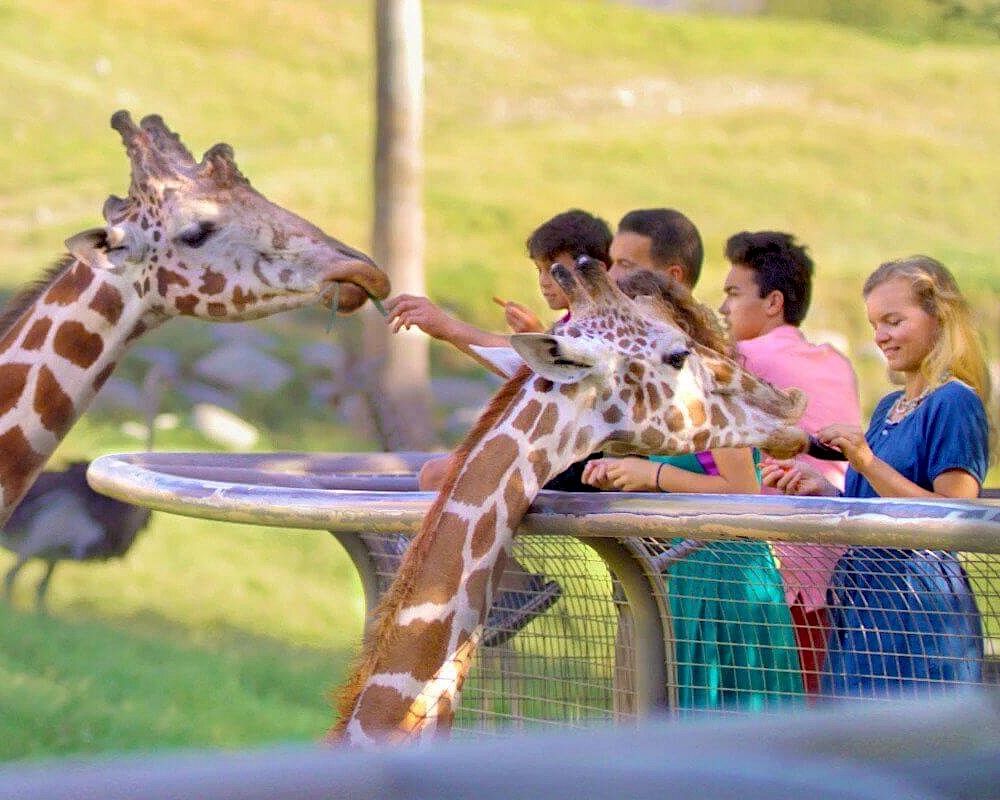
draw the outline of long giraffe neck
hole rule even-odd
[[[0,521],[2,525],[37,476],[50,456],[110,375],[128,344],[154,323],[149,319],[143,320],[144,308],[140,297],[149,287],[136,286],[110,272],[93,270],[79,261],[68,259],[47,284],[32,293],[32,300],[5,332],[0,326],[0,490],[2,494]]]
[[[568,414],[568,400],[545,379],[533,378],[533,385],[519,390],[493,425],[478,438],[474,430],[468,453],[442,491],[423,528],[409,548],[396,583],[381,607],[381,625],[374,626],[377,645],[367,663],[360,666],[341,703],[341,720],[330,737],[357,746],[422,739],[450,730],[459,694],[480,637],[483,624],[508,557],[515,530],[543,484],[589,450],[596,438],[593,429],[577,430],[575,414]]]

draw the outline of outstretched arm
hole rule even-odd
[[[481,358],[471,349],[472,345],[487,347],[509,347],[509,342],[506,337],[490,333],[450,316],[437,305],[425,297],[401,294],[384,303],[388,314],[388,322],[394,333],[414,326],[433,338],[449,343],[484,366],[497,374],[501,374],[495,366]]]
[[[713,450],[712,454],[719,471],[718,476],[692,472],[664,463],[653,462],[643,458],[599,459],[588,462],[583,473],[583,482],[605,490],[632,491],[662,491],[692,493],[758,493],[760,488],[753,465],[752,452],[746,448]]]

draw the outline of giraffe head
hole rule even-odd
[[[579,436],[581,444],[601,440],[597,448],[614,455],[697,452],[720,447],[756,446],[779,457],[789,457],[806,449],[807,435],[793,426],[804,410],[805,398],[799,390],[781,391],[750,374],[727,356],[712,349],[678,327],[675,299],[664,296],[671,289],[650,273],[640,274],[626,288],[634,298],[615,285],[602,265],[591,259],[581,259],[574,271],[555,263],[551,273],[570,300],[571,317],[550,334],[517,334],[510,342],[536,374],[540,387],[550,381],[592,427],[589,436]]]
[[[267,200],[251,186],[235,164],[230,146],[216,143],[198,162],[159,116],[146,116],[138,127],[125,110],[113,115],[110,125],[121,134],[131,162],[131,183],[127,198],[109,197],[104,206],[105,226],[84,231],[66,240],[69,253],[94,270],[107,270],[128,278],[152,310],[168,317],[180,314],[225,321],[250,320],[315,302],[337,292],[339,310],[346,313],[360,307],[369,296],[382,299],[389,293],[389,280],[368,256],[330,237],[314,225]]]

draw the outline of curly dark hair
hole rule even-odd
[[[555,216],[541,225],[527,238],[526,245],[529,257],[537,261],[551,261],[563,253],[568,253],[575,259],[583,255],[596,259],[606,265],[610,264],[609,251],[612,235],[609,225],[606,221],[587,212],[577,209],[572,209]]]
[[[791,234],[772,231],[750,232],[744,231],[731,236],[726,243],[725,256],[732,264],[753,270],[761,299],[777,289],[784,297],[783,313],[785,322],[798,327],[805,317],[810,304],[813,263],[804,246],[798,244]]]

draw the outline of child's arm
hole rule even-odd
[[[753,463],[752,452],[746,448],[712,450],[713,458],[719,471],[718,476],[692,472],[667,464],[637,457],[596,459],[587,463],[583,476],[583,482],[604,490],[655,492],[660,491],[691,493],[759,493],[760,489]]]
[[[384,302],[388,315],[388,322],[395,334],[403,328],[414,326],[433,338],[449,343],[487,368],[499,374],[495,366],[481,358],[471,348],[471,344],[486,347],[509,347],[509,341],[506,337],[488,332],[450,316],[426,297],[403,294]]]

